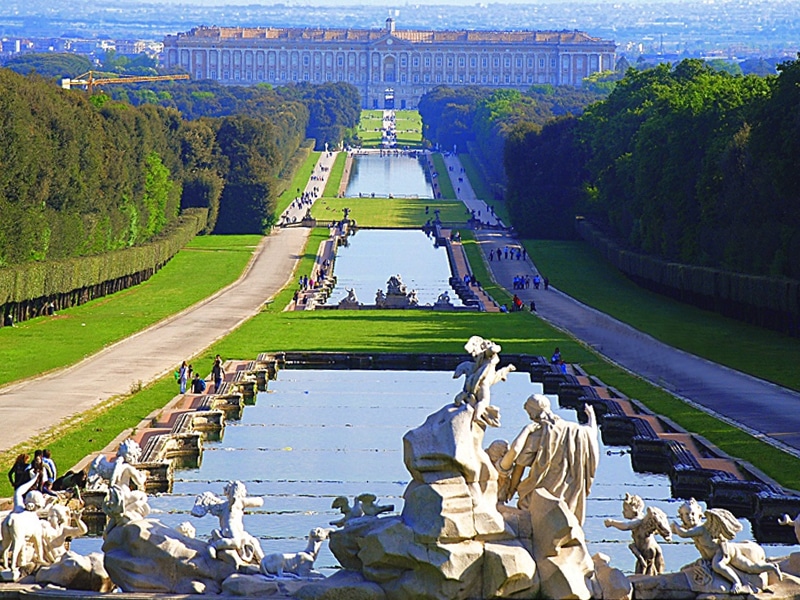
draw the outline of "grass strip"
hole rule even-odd
[[[440,210],[440,219],[445,222],[466,223],[468,217],[462,202],[406,198],[323,198],[316,201],[312,208],[312,216],[321,221],[342,219],[344,207],[350,208],[350,218],[355,220],[360,227],[392,228],[420,228],[430,219],[434,217],[434,209]],[[424,210],[428,207],[428,213]]]
[[[3,349],[3,359],[0,363],[0,385],[27,378],[75,363],[111,344],[183,310],[216,292],[237,279],[250,259],[261,238],[255,235],[198,236],[147,281],[139,285],[76,307],[59,311],[56,315],[38,317],[11,327],[0,328],[0,345]]]
[[[334,163],[331,168],[326,185],[323,192],[323,197],[337,197],[343,175],[348,153],[344,152],[339,152],[336,156]]]
[[[442,199],[456,199],[457,197],[451,181],[449,175],[448,169],[440,153],[432,153],[431,155],[435,170],[437,174],[436,179],[439,189],[440,194]]]
[[[305,188],[309,181],[314,168],[319,159],[321,152],[312,151],[305,160],[302,165],[295,173],[286,189],[280,194],[276,202],[275,214],[277,219],[286,209],[300,194]]]
[[[482,199],[487,202],[491,202],[493,198],[492,194],[482,175],[474,161],[471,154],[465,153],[459,153],[458,157],[464,169],[471,186],[477,198]]]
[[[524,240],[524,245],[540,272],[548,276],[552,285],[583,302],[624,322],[672,346],[732,368],[795,390],[800,390],[800,340],[775,332],[753,326],[658,295],[637,286],[623,275],[585,242]]]

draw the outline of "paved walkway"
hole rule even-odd
[[[283,224],[298,223],[302,220],[315,201],[323,195],[333,165],[337,156],[337,152],[332,151],[330,152],[322,152],[312,172],[311,177],[302,192],[302,196],[299,192],[294,201],[284,210],[279,219],[279,223]]]
[[[448,168],[448,173],[452,184],[458,199],[464,202],[468,209],[473,212],[476,218],[484,223],[492,226],[503,225],[502,221],[491,212],[489,206],[484,200],[478,199],[472,187],[460,161],[455,154],[443,154],[445,164]]]
[[[147,384],[175,370],[182,360],[190,358],[205,349],[259,311],[265,302],[274,295],[286,284],[302,254],[310,229],[304,228],[288,228],[278,230],[263,239],[246,272],[240,279],[211,297],[164,321],[113,345],[67,369],[0,389],[0,421],[3,425],[3,434],[0,438],[0,452],[45,432],[66,419],[86,411],[113,398],[127,393],[139,382]]]
[[[497,283],[518,294],[527,307],[531,300],[535,300],[538,316],[586,343],[595,350],[621,366],[722,419],[800,457],[800,394],[673,348],[609,316],[583,304],[552,287],[547,292],[542,289],[512,290],[513,276],[518,275],[534,275],[537,270],[531,259],[492,261],[487,263]],[[482,230],[475,233],[487,259],[490,250],[506,246],[520,246],[519,241],[505,231]],[[469,208],[475,206],[474,192],[470,198],[471,188],[461,184],[461,194]],[[461,164],[454,155],[445,160],[458,172]]]

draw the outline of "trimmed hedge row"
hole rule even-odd
[[[68,296],[76,299],[66,304],[80,303],[88,297],[97,297],[96,288],[114,282],[109,291],[121,289],[118,282],[129,279],[133,285],[146,279],[142,274],[152,274],[159,269],[206,226],[208,209],[198,208],[183,211],[172,226],[166,231],[148,244],[92,256],[17,265],[0,269],[0,312],[4,315],[12,314],[15,321],[34,316],[13,309],[29,303],[38,303]],[[96,290],[88,294],[80,290]]]
[[[602,256],[635,282],[643,287],[704,309],[715,311],[726,316],[795,336],[800,338],[800,280],[743,274],[711,268],[664,261],[659,258],[622,249],[612,240],[583,218],[577,218],[576,227],[581,237],[600,252]]]

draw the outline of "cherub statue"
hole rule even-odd
[[[410,306],[417,306],[419,305],[419,301],[417,293],[417,290],[413,289],[407,294],[408,304]]]
[[[500,369],[495,369],[498,363],[501,346],[478,336],[472,336],[465,345],[465,350],[472,356],[473,360],[460,363],[455,370],[453,377],[466,376],[462,391],[457,394],[454,400],[456,406],[466,403],[474,409],[474,421],[484,426],[500,427],[499,408],[490,405],[490,387],[500,381],[505,381],[509,373],[515,371],[514,365],[509,365]]]
[[[263,504],[263,498],[248,497],[245,485],[240,481],[230,481],[224,488],[225,497],[219,497],[208,491],[197,497],[191,512],[192,516],[201,517],[209,513],[219,518],[220,528],[212,531],[212,540],[209,545],[209,551],[213,557],[229,560],[238,566],[242,564],[259,564],[264,555],[258,540],[244,530],[243,519],[245,508],[258,507]]]
[[[668,518],[663,511],[655,507],[648,507],[645,513],[645,504],[640,496],[626,493],[623,503],[623,515],[626,521],[619,521],[608,519],[604,520],[605,527],[614,527],[622,531],[631,531],[633,542],[628,546],[636,558],[635,574],[658,575],[664,572],[665,565],[661,549],[655,539],[655,534],[659,534],[667,542],[671,541],[671,536]]]
[[[83,522],[80,512],[75,514],[75,526],[72,526],[72,513],[66,505],[54,504],[49,509],[47,522],[42,524],[42,536],[44,555],[44,561],[50,564],[57,562],[68,550],[67,544],[68,538],[72,539],[86,535],[89,527]]]
[[[680,526],[673,521],[672,532],[682,538],[691,538],[701,556],[699,567],[701,570],[706,562],[712,570],[730,583],[730,593],[735,594],[757,593],[750,585],[743,584],[737,570],[749,574],[772,572],[781,580],[783,576],[778,565],[766,562],[766,557],[763,548],[753,542],[735,543],[730,542],[743,527],[732,513],[724,509],[707,509],[704,514],[698,503],[692,498],[679,508]]]
[[[117,486],[125,486],[131,489],[133,484],[136,489],[143,490],[146,480],[146,473],[137,469],[134,465],[138,464],[143,450],[136,441],[129,438],[120,444],[115,458],[109,462],[104,455],[98,456],[92,463],[89,470],[87,485],[87,489],[94,490],[102,490]]]

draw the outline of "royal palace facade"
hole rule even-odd
[[[454,87],[475,85],[524,90],[534,84],[581,85],[583,78],[595,72],[613,70],[615,66],[615,45],[613,41],[594,38],[580,31],[429,31],[396,29],[394,19],[388,19],[384,29],[251,28],[200,27],[164,39],[165,64],[169,68],[181,68],[197,79],[210,79],[229,84],[252,84],[264,82],[277,85],[303,81],[317,83],[336,81],[350,82],[360,90],[363,108],[415,108],[421,96],[434,87],[444,85]]]

